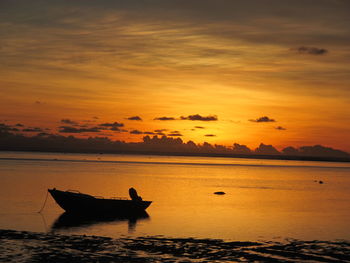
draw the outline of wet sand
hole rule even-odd
[[[282,242],[270,241],[248,242],[229,242],[213,239],[194,239],[190,238],[182,239],[159,237],[146,237],[113,239],[108,237],[72,235],[62,235],[51,233],[40,233],[10,230],[0,230],[0,262],[7,262],[233,262],[314,262],[350,262],[350,241],[314,241],[286,240]]]

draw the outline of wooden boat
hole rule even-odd
[[[54,188],[52,189],[48,189],[48,191],[59,206],[69,213],[82,214],[101,214],[124,215],[130,215],[139,213],[144,212],[147,207],[149,207],[152,201],[143,201],[142,198],[137,195],[136,191],[132,187],[129,191],[130,195],[132,199],[131,200],[120,198],[116,198],[106,199],[102,197],[97,197],[90,195],[81,193],[77,191],[62,191]]]

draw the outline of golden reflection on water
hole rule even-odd
[[[135,187],[144,200],[154,201],[147,211],[150,216],[149,220],[137,221],[133,232],[128,231],[127,222],[109,222],[65,230],[73,233],[96,234],[113,236],[128,235],[161,235],[179,237],[223,238],[236,240],[281,237],[290,237],[308,239],[349,239],[350,232],[347,220],[350,215],[349,203],[350,167],[345,169],[344,164],[311,162],[300,166],[292,161],[242,160],[219,158],[179,157],[171,158],[152,156],[108,156],[112,160],[124,160],[116,163],[56,161],[38,160],[38,156],[51,156],[42,154],[33,154],[29,157],[36,160],[0,160],[0,174],[1,178],[0,195],[0,228],[6,228],[43,231],[42,225],[35,213],[41,206],[46,194],[46,189],[54,187],[65,190],[74,189],[89,194],[106,197],[119,196],[127,197],[129,187]],[[50,226],[62,212],[50,197],[44,211],[44,215]],[[76,159],[99,158],[98,156],[74,155]],[[220,161],[225,163],[235,162],[241,165],[218,165]],[[71,157],[63,154],[55,154],[55,159]],[[213,195],[217,191],[225,191],[225,196]],[[197,165],[209,162],[216,165]],[[287,163],[288,167],[282,167],[283,163]],[[318,184],[319,179],[325,184]]]

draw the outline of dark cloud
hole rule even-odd
[[[292,156],[296,155],[300,154],[299,153],[298,149],[295,148],[291,146],[290,146],[288,147],[287,147],[282,150],[283,154]]]
[[[28,128],[22,129],[23,132],[43,132],[43,130],[41,128],[37,127],[30,127]]]
[[[66,124],[73,125],[77,125],[78,123],[69,119],[63,119],[59,122]]]
[[[262,143],[261,143],[258,148],[255,149],[255,153],[259,154],[270,155],[276,155],[281,153],[275,148],[271,145],[266,145]]]
[[[114,127],[112,128],[120,127],[124,127],[124,124],[122,123],[115,122],[113,123],[105,123],[99,124],[99,126],[104,127],[112,127],[110,128]]]
[[[166,135],[172,137],[180,136],[184,136],[179,132],[175,131],[173,132],[172,132],[168,134]]]
[[[281,126],[277,126],[276,128],[275,126],[275,129],[280,130],[285,130],[287,129]]]
[[[119,132],[128,132],[128,131],[124,129],[120,129],[119,127],[112,127],[108,130]]]
[[[148,131],[144,131],[146,132],[143,132],[143,134],[151,135],[155,135],[156,133]]]
[[[131,117],[126,118],[129,120],[139,121],[142,121],[142,118],[138,116],[133,116]]]
[[[196,129],[205,129],[205,127],[201,126],[195,126]]]
[[[52,135],[53,134],[45,133],[47,132],[42,132],[36,135],[39,137],[44,137]]]
[[[77,128],[69,126],[60,126],[59,128],[59,132],[64,133],[77,133],[94,132],[100,132],[100,128],[99,127],[83,128]]]
[[[137,134],[135,135],[143,134],[143,132],[138,130],[133,130],[128,133],[133,134]]]
[[[24,125],[20,123],[18,123],[14,126],[19,127],[24,127]]]
[[[241,145],[237,143],[234,143],[233,146],[233,152],[239,154],[251,154],[251,152],[252,152],[250,148],[249,148],[245,145]]]
[[[275,120],[270,118],[266,116],[261,117],[256,119],[255,120],[251,119],[248,121],[260,123],[261,122],[275,122]]]
[[[155,130],[154,131],[154,132],[159,133],[169,130],[167,129],[157,129]]]
[[[217,121],[218,119],[216,115],[202,116],[198,114],[194,114],[196,115],[189,115],[186,117],[182,116],[180,117],[182,121],[183,120],[200,121]]]
[[[322,48],[312,47],[300,46],[302,47],[299,47],[291,50],[297,51],[297,52],[302,54],[319,55],[323,55],[329,52],[328,51],[328,50]]]
[[[343,151],[331,148],[332,147],[327,147],[320,145],[316,145],[312,146],[303,146],[299,148],[299,151],[301,155],[308,156],[315,156],[324,157],[328,156],[341,157],[349,157],[350,155],[347,153]]]
[[[39,101],[35,101],[35,104],[41,104],[43,103]]]
[[[211,134],[207,134],[204,136],[209,137],[215,137],[217,135]]]
[[[174,153],[189,153],[208,154],[212,153],[235,154],[250,154],[279,155],[282,160],[287,155],[304,160],[309,157],[326,158],[343,158],[342,160],[350,160],[350,154],[343,151],[320,145],[308,146],[303,146],[299,148],[289,147],[283,149],[282,154],[271,145],[261,144],[255,151],[251,151],[247,146],[234,143],[232,147],[227,147],[223,145],[212,145],[206,142],[197,145],[191,141],[185,142],[178,136],[182,136],[179,131],[173,131],[167,136],[144,136],[142,142],[137,142],[127,143],[123,141],[114,141],[108,138],[110,134],[101,132],[97,135],[102,135],[105,137],[97,137],[95,133],[93,138],[88,134],[80,134],[78,138],[73,135],[65,135],[51,134],[44,132],[34,135],[29,136],[18,133],[10,133],[11,126],[0,122],[0,144],[2,149],[13,150],[31,150],[50,151],[55,150],[61,152],[91,151],[92,152],[130,152],[134,151]],[[87,129],[78,129],[77,127],[65,126],[59,128],[64,132],[69,133],[92,132],[98,131],[100,127],[94,127]],[[148,133],[135,130],[131,132],[137,134]]]
[[[8,133],[12,131],[20,131],[16,128],[12,127],[9,125],[3,124],[5,123],[0,123],[0,133]]]
[[[154,120],[167,121],[175,120],[175,118],[173,117],[167,117],[163,116],[165,117],[160,117],[154,118]]]

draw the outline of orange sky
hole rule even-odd
[[[284,147],[320,144],[350,152],[350,22],[349,18],[350,6],[349,1],[271,1],[200,1],[166,1],[56,1],[16,1],[2,0],[0,7],[0,123],[13,124],[20,123],[24,125],[23,129],[28,127],[51,128],[46,132],[58,134],[61,126],[70,126],[79,129],[87,129],[103,123],[124,123],[119,131],[104,130],[96,132],[60,133],[64,135],[85,136],[108,136],[112,139],[131,141],[140,141],[147,131],[163,130],[166,135],[178,133],[184,141],[192,140],[198,143],[206,142],[228,145],[237,142],[255,149],[260,143],[271,144],[280,149]],[[195,114],[205,117],[217,115],[217,120],[211,121],[180,119]],[[163,116],[176,118],[168,121],[153,120]],[[275,121],[253,121],[265,116]],[[133,116],[140,116],[141,121],[126,119]],[[76,123],[63,123],[61,119],[68,119]],[[132,134],[132,130],[137,130],[139,134]]]

